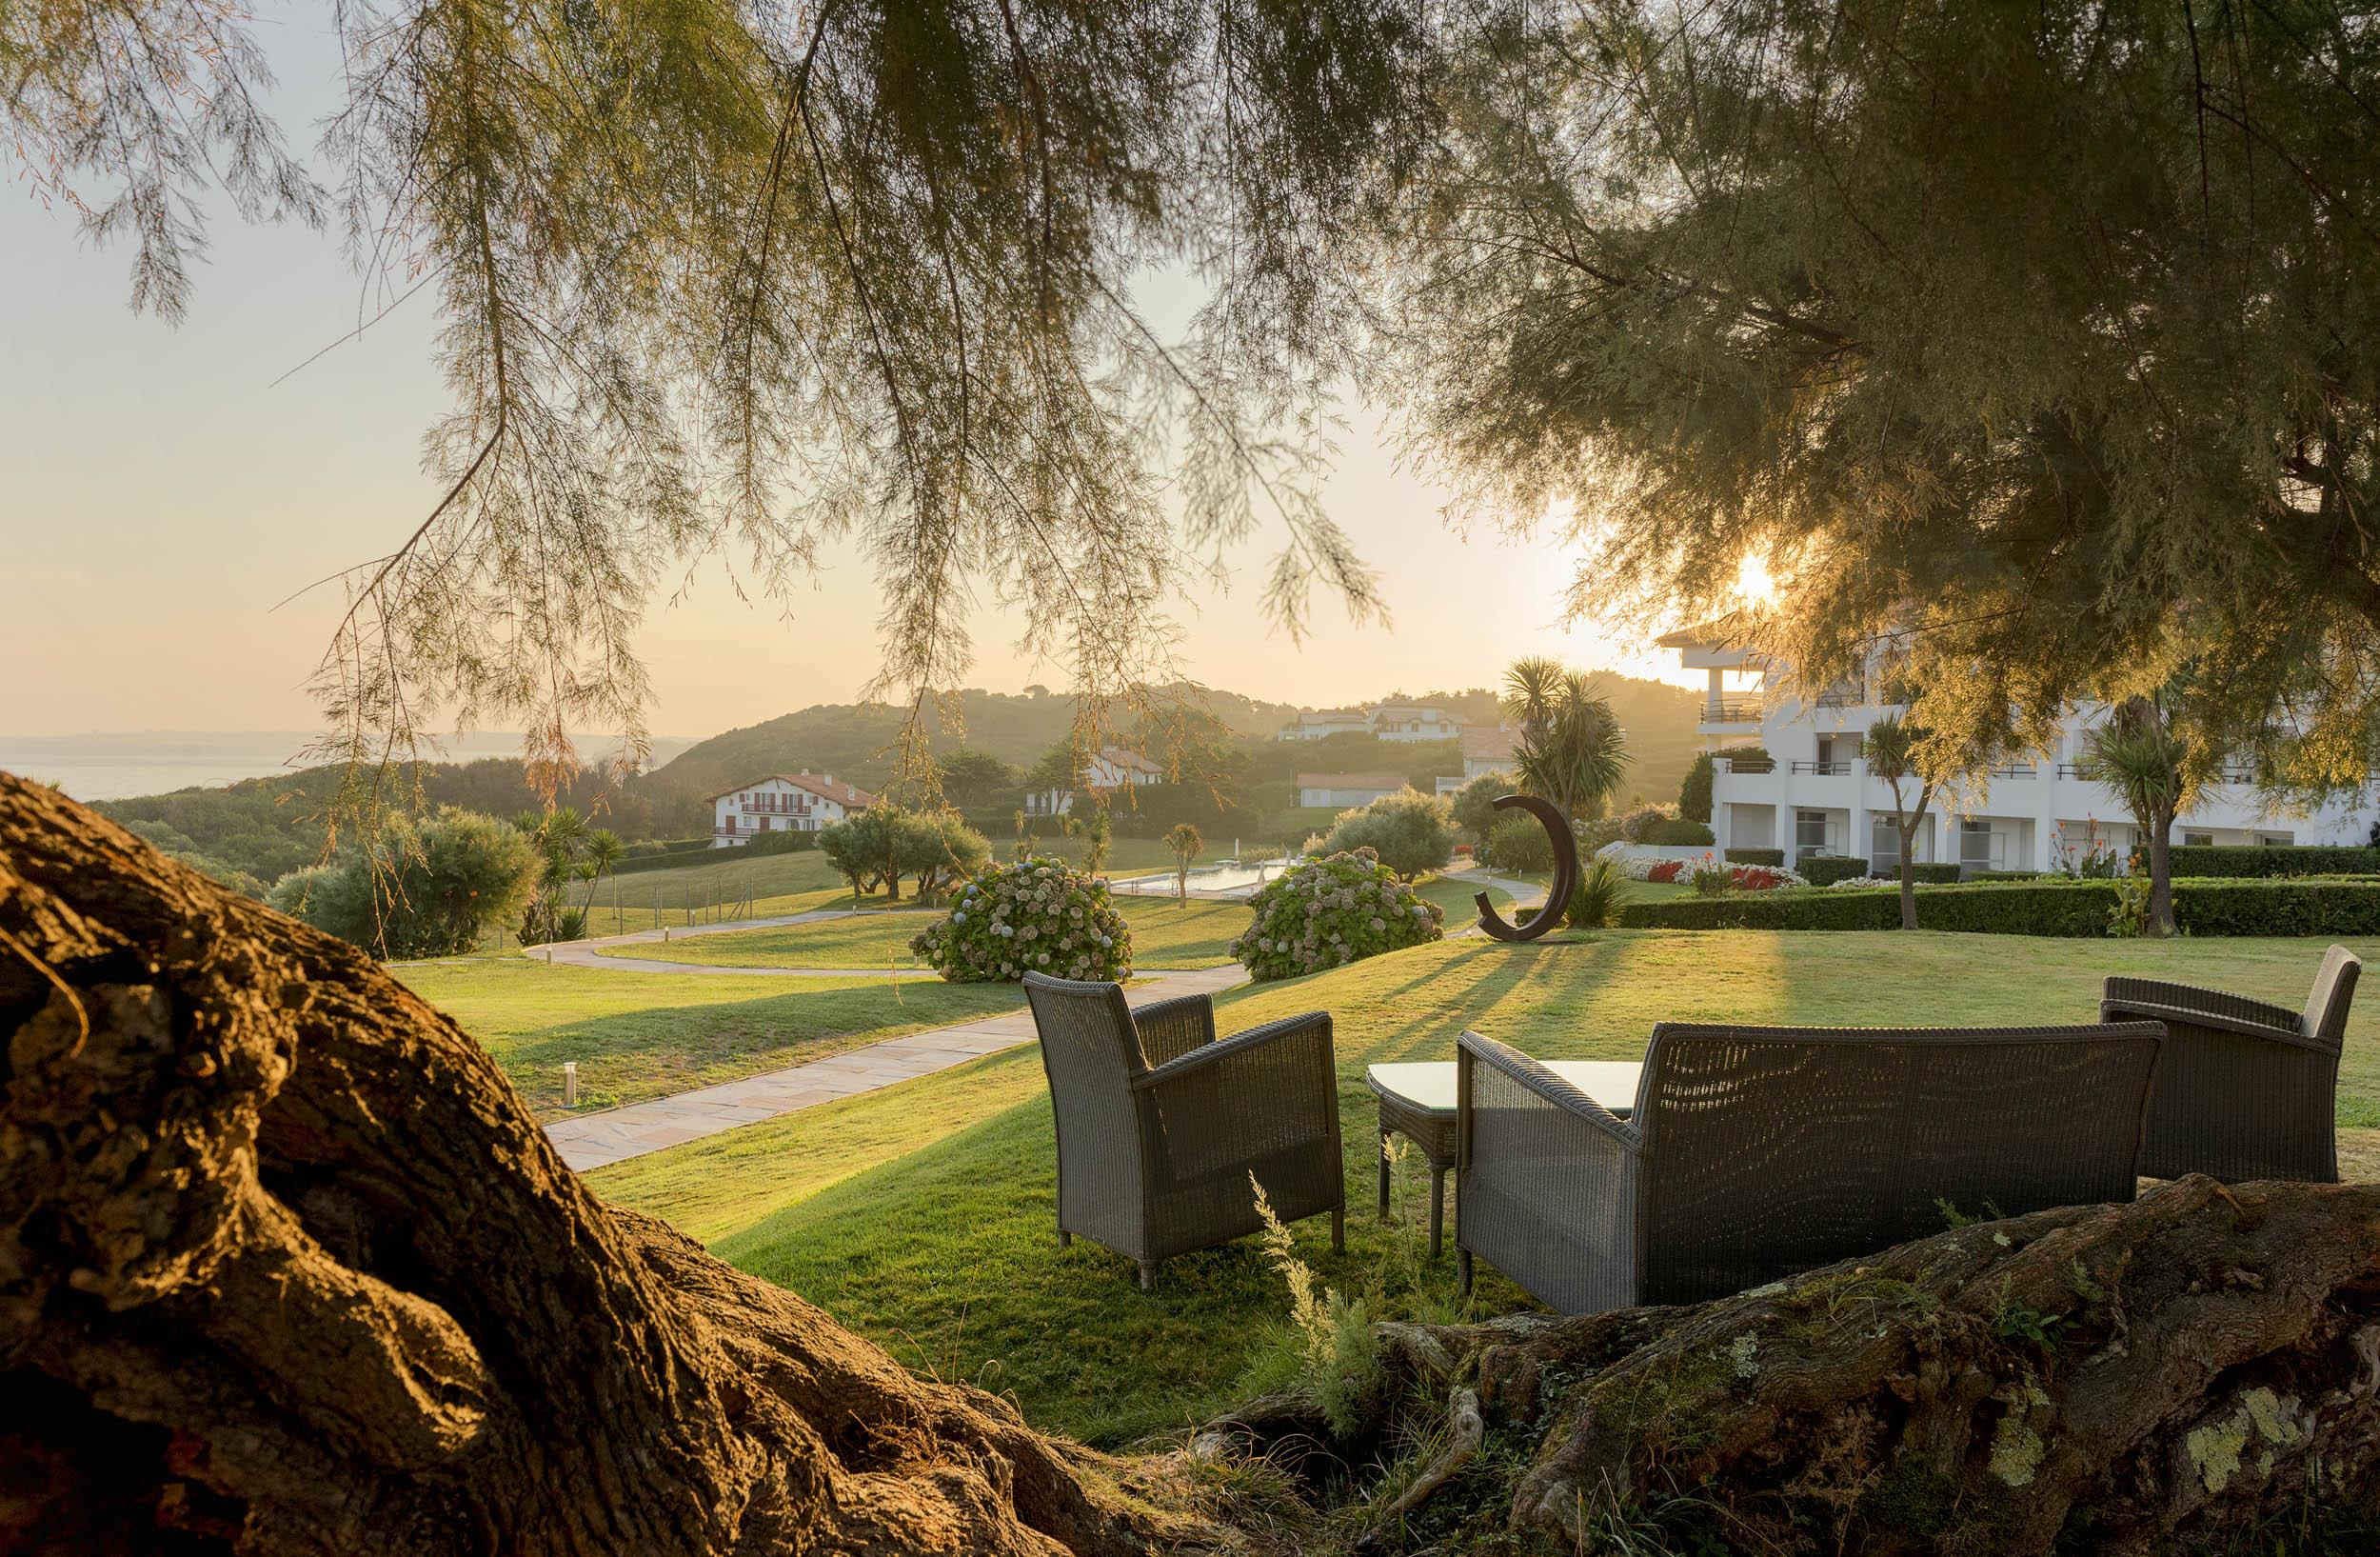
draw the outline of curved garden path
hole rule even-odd
[[[1030,1011],[1021,1009],[909,1034],[753,1076],[554,1122],[545,1129],[569,1167],[584,1171],[962,1065],[1036,1039]],[[856,910],[824,909],[707,925],[639,931],[524,949],[522,954],[537,961],[613,971],[817,978],[937,978],[931,969],[826,968],[720,966],[604,954],[606,947],[662,944],[692,936],[767,928],[848,917]],[[1140,980],[1125,990],[1133,1006],[1195,993],[1219,993],[1246,980],[1243,968],[1230,964],[1195,970],[1137,969]],[[1458,872],[1466,881],[1504,889],[1519,904],[1542,895],[1541,887],[1474,868]],[[1477,934],[1476,924],[1453,934]]]

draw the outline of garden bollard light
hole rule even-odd
[[[578,1100],[578,1081],[576,1062],[565,1062],[563,1067],[564,1074],[564,1107],[568,1108],[576,1108]]]

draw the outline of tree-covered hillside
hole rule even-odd
[[[1178,802],[1200,818],[1221,798],[1250,829],[1295,805],[1295,774],[1309,769],[1398,773],[1427,790],[1434,775],[1460,770],[1453,744],[1391,744],[1358,735],[1311,744],[1276,742],[1273,734],[1300,709],[1223,691],[1202,690],[1164,699],[1145,714],[1120,719],[1113,737],[1180,772],[1184,796],[1144,794],[1158,812]],[[809,769],[882,790],[896,777],[903,709],[889,705],[819,705],[701,741],[651,772],[621,779],[590,770],[558,798],[630,841],[690,837],[708,831],[710,795],[762,774]],[[97,808],[174,853],[231,881],[245,875],[266,884],[322,856],[326,815],[340,785],[336,769],[102,803]],[[1069,695],[1034,688],[1017,695],[968,689],[958,696],[962,731],[929,709],[925,726],[939,757],[963,749],[1007,765],[1006,787],[961,803],[1003,816],[1037,766],[1071,736],[1076,705]],[[1694,751],[1696,693],[1668,684],[1614,676],[1601,679],[1630,740],[1632,763],[1620,794],[1673,799]],[[381,788],[386,805],[454,806],[505,817],[539,804],[516,759],[426,764],[390,775]],[[1469,723],[1493,722],[1497,699],[1488,689],[1384,695],[1449,709]]]

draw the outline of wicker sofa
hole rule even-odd
[[[2100,1008],[2103,1021],[2156,1020],[2170,1032],[2152,1098],[2140,1171],[2160,1178],[2200,1171],[2229,1183],[2269,1178],[2336,1183],[2335,1090],[2346,1025],[2360,971],[2360,960],[2342,946],[2329,948],[2302,1011],[2216,990],[2132,977],[2107,978]]]
[[[1633,1118],[1623,1123],[1526,1055],[1477,1033],[1463,1032],[1458,1047],[1457,1237],[1459,1279],[1467,1291],[1477,1255],[1550,1306],[1567,1313],[1710,1299],[1944,1229],[1946,1206],[1975,1215],[2133,1198],[2144,1114],[2164,1035],[2155,1022],[2008,1029],[1822,1029],[1663,1024],[1654,1029]]]
[[[1069,981],[1028,972],[1024,980],[1053,1100],[1058,1151],[1058,1226],[1061,1245],[1080,1233],[1137,1262],[1142,1290],[1152,1289],[1160,1261],[1256,1231],[1261,1227],[1250,1183],[1252,1174],[1283,1223],[1328,1211],[1334,1249],[1343,1248],[1344,1179],[1331,1018],[1321,1011],[1287,1018],[1218,1041],[1211,1000],[1199,994],[1130,1008],[1118,984]]]

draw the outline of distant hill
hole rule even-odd
[[[896,777],[902,709],[885,705],[819,705],[693,743],[658,769],[625,780],[591,771],[561,798],[632,841],[701,835],[710,825],[709,796],[761,774],[807,769],[880,790]],[[227,877],[248,875],[265,883],[321,855],[324,812],[338,785],[338,769],[319,769],[98,803],[98,808],[175,853]],[[1209,689],[1178,699],[1203,710],[1207,745],[1225,749],[1217,769],[1220,788],[1240,791],[1240,804],[1267,813],[1294,804],[1294,772],[1319,767],[1404,773],[1425,788],[1435,773],[1455,771],[1451,742],[1424,749],[1342,736],[1318,747],[1277,743],[1272,736],[1301,709]],[[1606,675],[1603,687],[1629,735],[1632,762],[1621,799],[1673,800],[1695,750],[1696,692],[1663,683]],[[1017,695],[968,689],[959,695],[962,732],[929,712],[926,730],[938,753],[962,745],[1023,770],[1070,735],[1076,707],[1072,696],[1033,688]],[[426,764],[418,771],[420,797],[430,807],[451,804],[506,816],[537,805],[516,758],[485,757],[472,762]],[[1386,697],[1448,708],[1469,723],[1494,722],[1497,702],[1488,689],[1412,693],[1392,689]],[[414,773],[387,787],[393,805],[410,804]],[[1169,751],[1171,737],[1151,731],[1143,743],[1154,757]]]

